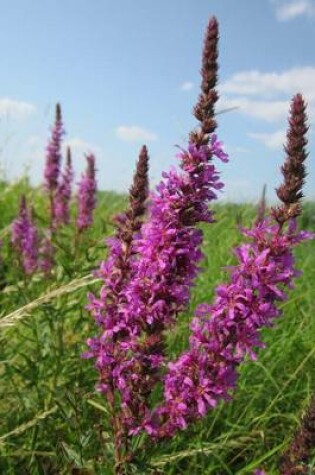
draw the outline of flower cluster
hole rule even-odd
[[[199,269],[198,264],[203,257],[200,247],[203,232],[194,228],[195,224],[201,222],[213,222],[213,214],[208,208],[208,203],[216,197],[216,191],[222,188],[216,168],[210,161],[214,151],[217,157],[226,161],[227,157],[216,138],[208,145],[198,145],[190,143],[187,151],[182,150],[179,155],[184,174],[173,170],[164,174],[164,179],[157,187],[156,193],[152,194],[148,220],[142,227],[140,235],[133,240],[133,251],[142,257],[132,260],[130,280],[123,290],[123,296],[119,305],[114,303],[117,290],[116,283],[120,279],[121,271],[118,265],[112,267],[121,253],[122,243],[115,239],[111,242],[110,257],[108,261],[102,264],[100,272],[106,285],[101,290],[100,298],[90,297],[90,308],[97,322],[102,328],[101,337],[88,340],[90,348],[88,356],[96,358],[96,364],[101,375],[99,389],[106,394],[114,387],[119,390],[122,401],[124,426],[134,433],[139,429],[139,425],[148,410],[146,400],[159,378],[159,374],[164,358],[162,339],[162,331],[175,323],[176,315],[189,303],[190,289]],[[113,273],[108,280],[108,270]]]
[[[38,234],[37,229],[33,221],[31,211],[28,209],[26,199],[23,194],[20,201],[19,216],[13,221],[11,231],[11,242],[19,257],[23,269],[26,275],[32,274],[36,270],[37,266],[38,248],[37,250],[38,242]]]
[[[56,104],[55,121],[47,148],[44,176],[44,187],[47,193],[48,203],[48,217],[45,229],[37,232],[30,213],[26,210],[26,204],[23,196],[19,216],[12,225],[13,233],[12,241],[18,249],[18,239],[15,235],[22,221],[31,223],[29,233],[34,232],[33,242],[37,241],[38,245],[31,249],[33,244],[29,244],[28,261],[22,267],[27,274],[39,269],[46,275],[50,274],[56,260],[55,253],[58,248],[58,234],[63,226],[71,224],[71,217],[70,208],[72,192],[72,184],[74,175],[70,148],[68,147],[64,166],[61,172],[62,158],[61,148],[64,131],[60,104]],[[75,223],[75,230],[81,232],[93,224],[93,213],[96,203],[95,157],[91,154],[87,156],[87,169],[79,183],[77,201],[77,218]],[[31,242],[30,237],[24,236],[23,242]],[[81,241],[75,239],[75,247]],[[35,254],[38,258],[35,266]],[[26,243],[19,247],[26,247]],[[23,257],[24,262],[27,257]]]
[[[151,436],[161,437],[172,436],[177,430],[186,428],[188,424],[203,416],[216,405],[220,399],[228,400],[237,380],[237,368],[247,355],[252,359],[256,359],[255,348],[264,346],[260,337],[259,330],[265,326],[271,326],[274,319],[282,313],[276,305],[287,298],[286,289],[292,288],[294,278],[300,274],[295,268],[292,248],[301,241],[312,238],[311,233],[297,232],[295,221],[290,221],[287,231],[279,234],[279,225],[267,219],[248,230],[242,230],[244,236],[250,239],[249,243],[243,244],[234,251],[239,264],[230,269],[230,282],[217,287],[213,305],[201,304],[197,309],[192,323],[189,350],[182,354],[177,361],[168,364],[168,370],[164,380],[164,404],[154,410],[148,419],[144,422],[143,427]]]
[[[81,180],[79,184],[77,200],[78,200],[78,208],[77,225],[79,232],[81,232],[91,226],[93,222],[93,212],[95,208],[96,204],[96,189],[97,189],[95,177],[95,156],[91,154],[86,157],[87,161],[87,168],[86,172],[82,175]]]

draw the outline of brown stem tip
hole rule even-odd
[[[137,163],[132,185],[129,191],[129,207],[125,212],[115,216],[114,218],[114,222],[117,229],[117,236],[126,243],[130,244],[135,233],[140,230],[146,209],[146,204],[149,191],[149,182],[148,178],[149,162],[147,147],[144,145],[141,149]]]
[[[303,196],[302,188],[305,182],[306,172],[304,163],[308,155],[306,150],[307,140],[306,135],[309,128],[307,124],[306,104],[301,94],[296,94],[293,98],[291,104],[289,117],[288,121],[289,125],[287,133],[287,142],[284,148],[286,154],[286,158],[281,170],[284,178],[283,182],[276,190],[277,195],[283,204],[274,211],[275,218],[281,225],[290,218],[298,216],[301,212],[301,208],[300,201]]]
[[[60,122],[62,117],[61,108],[60,102],[56,104],[55,114],[55,118],[56,122]]]
[[[215,88],[217,83],[218,63],[218,43],[219,37],[218,22],[216,18],[212,17],[209,21],[205,37],[202,61],[201,77],[202,75],[201,92],[198,101],[194,109],[194,114],[197,120],[200,121],[202,130],[201,135],[202,139],[207,134],[212,133],[215,129],[217,125],[213,115],[215,115],[214,106],[218,99],[218,94]],[[194,142],[198,141],[198,133],[194,132],[191,134],[191,138]]]

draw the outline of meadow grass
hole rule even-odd
[[[87,291],[96,291],[101,283],[92,273],[106,256],[105,236],[113,231],[111,216],[123,209],[127,197],[111,193],[100,193],[94,227],[85,234],[76,249],[73,245],[75,236],[71,227],[64,230],[57,242],[57,263],[52,277],[48,279],[38,274],[26,279],[17,269],[7,241],[10,223],[18,210],[18,195],[22,191],[31,196],[36,209],[37,219],[45,221],[44,201],[41,192],[30,189],[26,179],[14,185],[0,184],[1,216],[0,237],[4,240],[0,279],[1,293],[0,346],[0,474],[10,475],[65,474],[111,474],[113,470],[113,441],[104,398],[94,390],[97,375],[91,360],[82,360],[80,354],[86,350],[85,339],[97,333],[95,323],[85,309]],[[150,459],[155,472],[171,475],[188,474],[218,474],[240,475],[251,474],[256,467],[265,468],[269,475],[276,474],[279,457],[286,446],[314,390],[315,347],[314,343],[315,329],[315,242],[306,242],[296,250],[297,265],[303,272],[289,298],[282,306],[284,314],[273,328],[264,330],[266,349],[260,350],[257,362],[248,361],[241,367],[237,391],[229,404],[221,404],[204,419],[171,440],[160,444],[151,444],[145,453],[141,450],[143,438],[135,439],[134,443],[139,449],[139,464],[133,473],[141,475],[141,460]],[[205,237],[203,271],[199,276],[192,293],[191,306],[185,314],[180,316],[178,326],[168,336],[169,355],[176,356],[187,346],[189,320],[196,305],[202,302],[211,302],[215,285],[227,279],[226,266],[233,265],[234,259],[230,250],[242,240],[237,225],[249,225],[255,217],[255,208],[250,205],[223,204],[215,206],[217,223],[203,227]],[[315,203],[307,203],[300,221],[303,228],[315,230]]]

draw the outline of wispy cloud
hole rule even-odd
[[[285,142],[286,138],[286,131],[284,130],[279,130],[272,133],[249,133],[248,136],[254,139],[258,140],[266,146],[271,149],[281,149],[283,146]]]
[[[236,94],[274,96],[280,94],[293,94],[301,90],[309,99],[315,99],[315,67],[311,66],[295,68],[279,73],[273,72],[261,72],[256,70],[244,71],[235,74],[219,88],[223,93]]]
[[[223,94],[218,106],[222,109],[227,108],[236,108],[240,113],[269,122],[283,121],[287,117],[289,110],[289,101],[296,93],[301,91],[308,104],[308,114],[311,118],[315,118],[315,66],[304,66],[306,67],[294,68],[281,72],[263,72],[256,70],[241,71],[231,76],[228,80],[224,82],[220,88],[220,93]]]
[[[275,9],[276,18],[280,21],[288,21],[301,16],[314,17],[315,13],[315,5],[313,0],[271,0],[271,3],[274,5]]]
[[[36,108],[33,104],[8,98],[0,98],[0,116],[2,117],[16,119],[23,119],[28,117],[32,115],[36,110]]]
[[[237,109],[239,112],[258,119],[261,119],[268,122],[274,122],[285,119],[287,115],[289,108],[289,101],[281,101],[277,100],[273,101],[253,100],[244,96],[233,98],[222,96],[218,104],[218,108],[223,110],[227,109]]]
[[[180,90],[186,92],[184,91],[189,91],[193,89],[194,87],[194,83],[193,83],[189,81],[182,83],[180,87]]]
[[[120,139],[124,141],[134,142],[147,141],[156,141],[158,137],[156,134],[146,129],[139,126],[122,126],[124,125],[116,127],[116,136]]]

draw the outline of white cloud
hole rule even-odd
[[[298,92],[303,92],[309,101],[315,99],[315,67],[311,66],[305,66],[307,67],[295,68],[279,73],[273,72],[266,73],[255,70],[240,72],[234,75],[220,87],[220,91],[227,93],[251,95],[263,95],[268,97],[280,94],[294,94]]]
[[[248,136],[254,139],[258,140],[271,149],[281,149],[285,143],[286,137],[286,131],[284,130],[278,130],[278,131],[271,133],[249,133]]]
[[[158,138],[156,134],[145,129],[139,126],[120,126],[116,128],[116,134],[118,138],[124,141],[134,142],[145,141],[154,141]]]
[[[23,119],[28,117],[33,114],[37,110],[33,104],[21,101],[14,100],[7,98],[0,98],[0,116],[8,118],[19,119]]]
[[[272,2],[275,6],[275,10],[276,18],[280,21],[288,21],[300,16],[314,17],[315,11],[315,5],[313,0],[272,0]]]
[[[180,90],[183,91],[189,91],[193,89],[194,88],[194,84],[192,82],[188,81],[186,82],[185,82],[180,86]]]
[[[249,116],[267,121],[268,122],[275,122],[283,119],[287,116],[289,108],[289,101],[265,101],[253,100],[243,96],[234,98],[230,98],[222,96],[218,104],[218,108],[222,109],[222,110],[235,108],[240,112]]]
[[[315,66],[304,66],[306,67],[294,68],[281,72],[261,72],[257,70],[242,71],[235,74],[222,84],[220,91],[223,95],[219,106],[221,109],[236,108],[243,114],[271,122],[281,121],[287,117],[289,112],[289,104],[291,99],[296,93],[301,92],[308,106],[307,109],[308,116],[313,120],[315,117]]]

